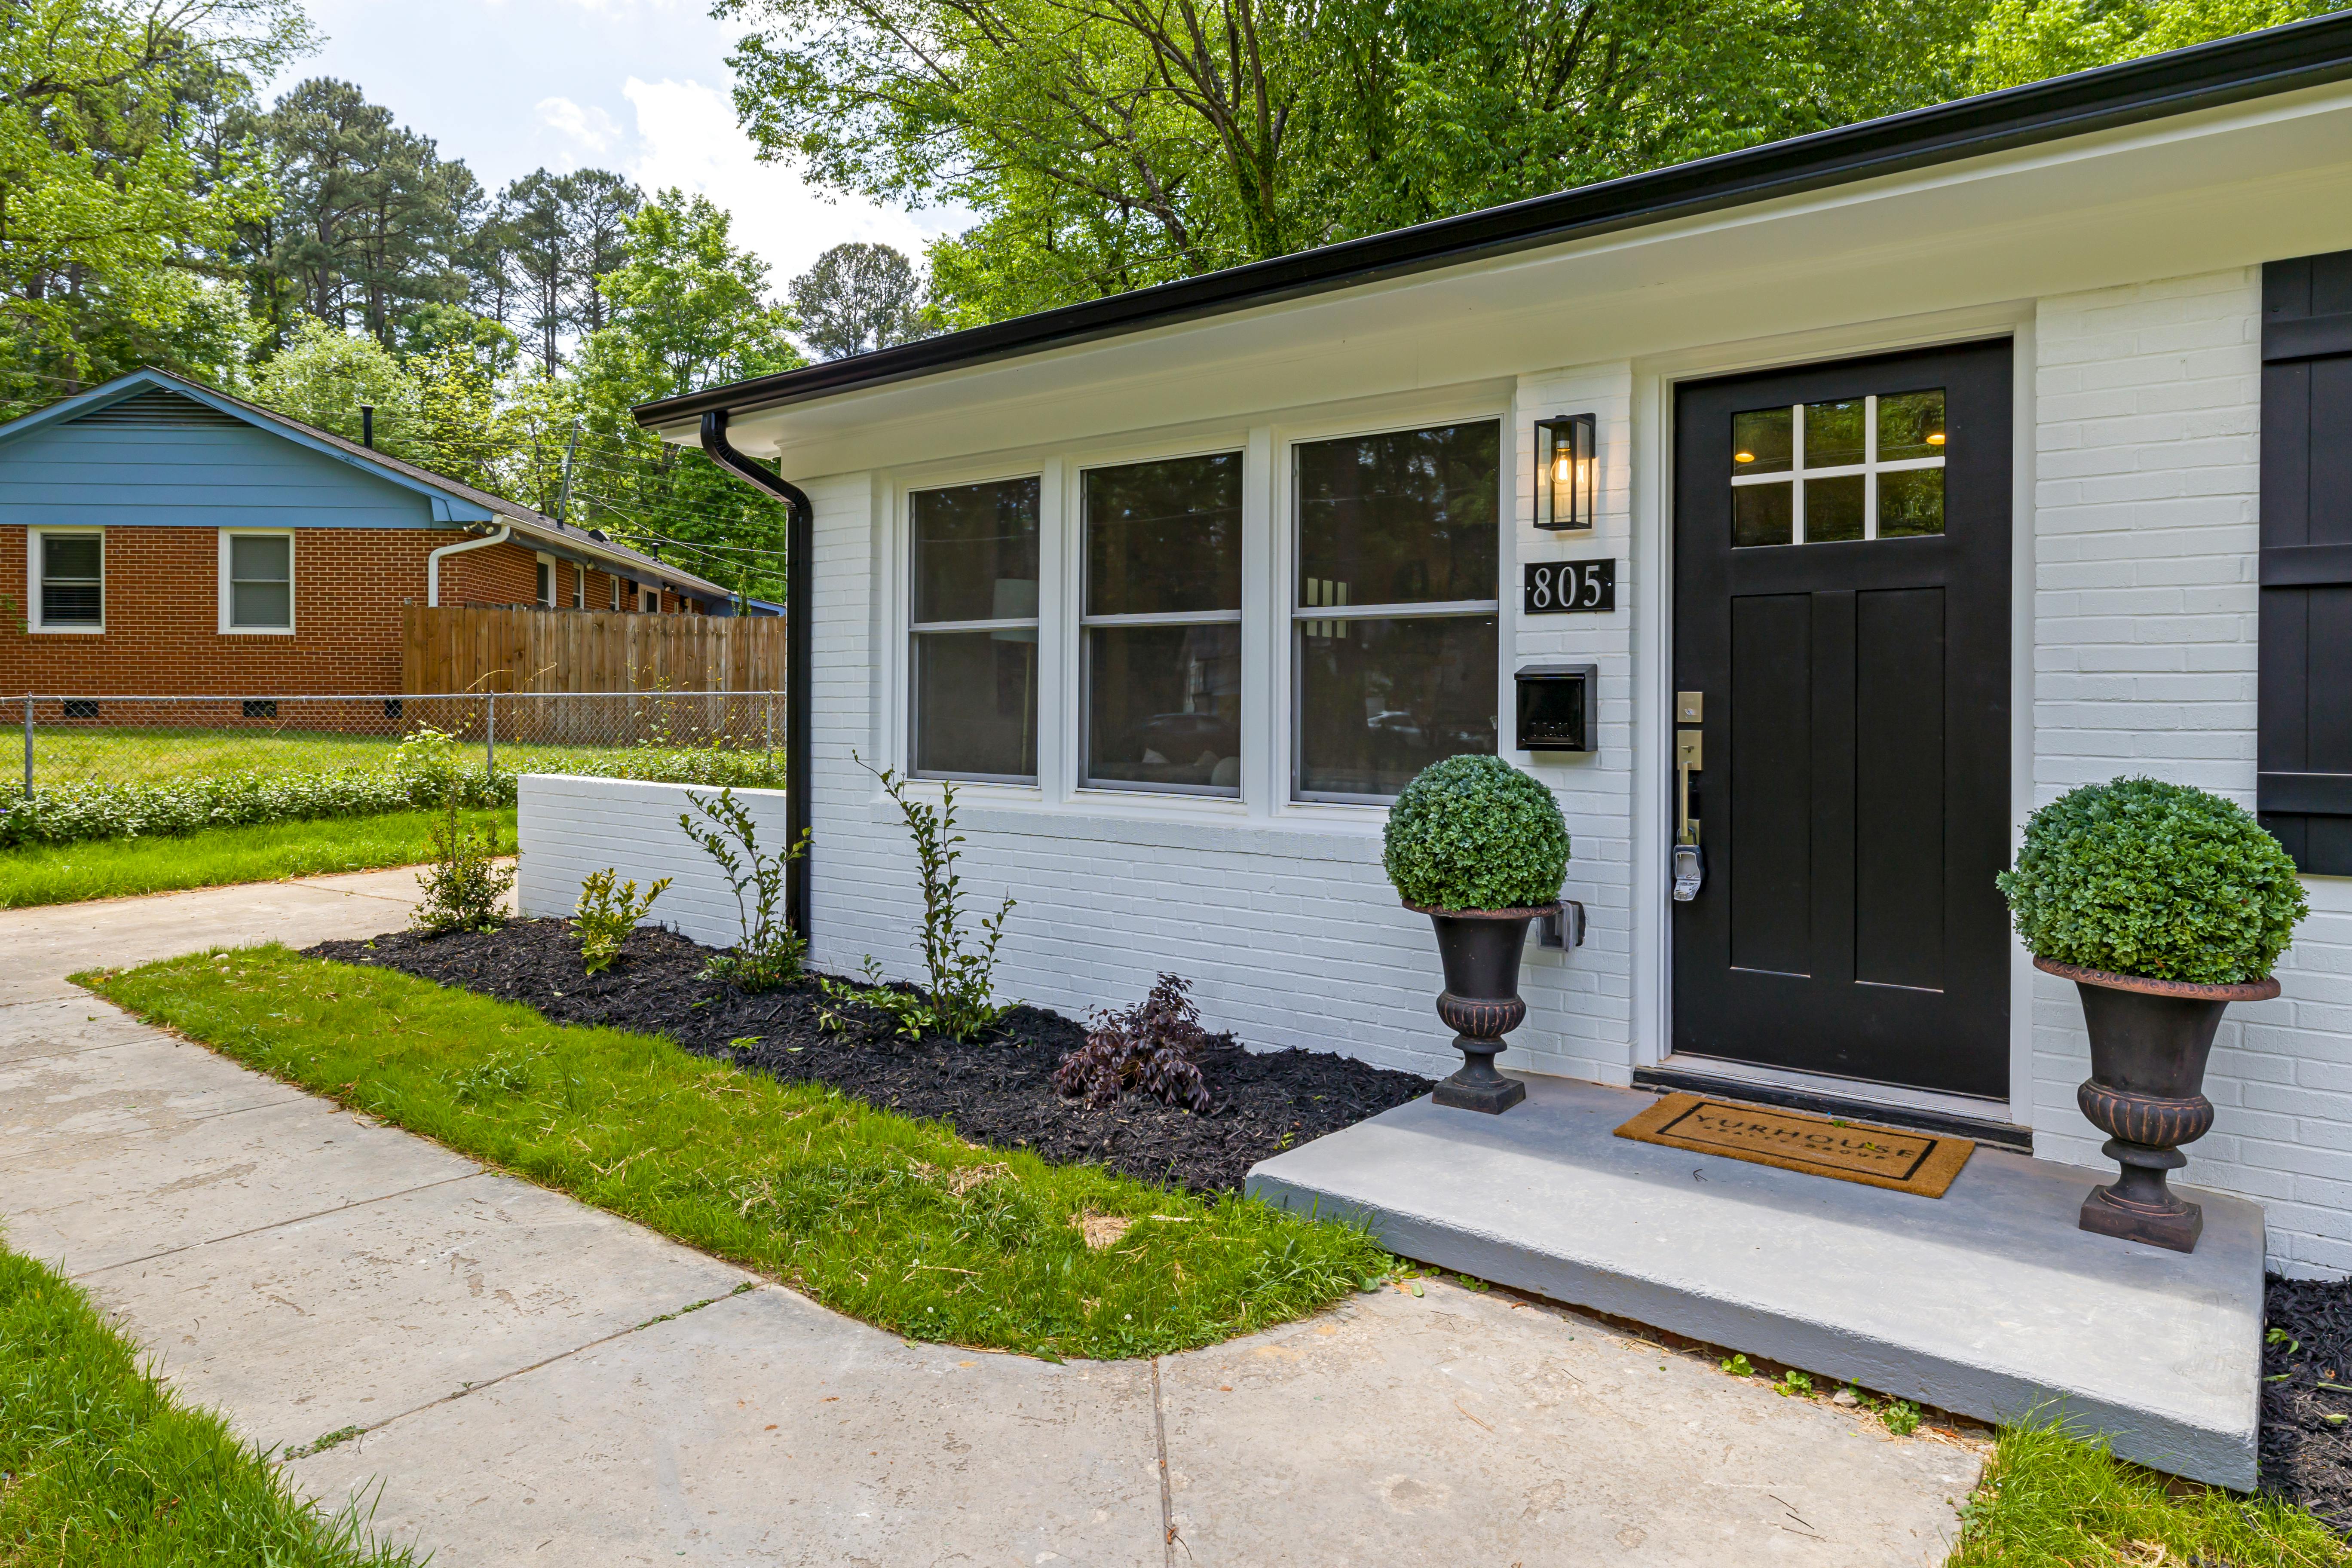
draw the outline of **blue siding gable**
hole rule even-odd
[[[473,500],[373,463],[372,456],[347,451],[299,426],[281,426],[205,390],[173,384],[156,372],[140,372],[0,427],[0,526],[100,526],[415,528],[492,519],[493,512]]]
[[[418,528],[433,526],[433,508],[427,497],[251,426],[139,427],[68,423],[27,434],[0,448],[0,524],[103,526]]]

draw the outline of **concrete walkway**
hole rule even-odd
[[[366,935],[402,924],[414,879],[395,871],[0,914],[0,1214],[11,1246],[57,1264],[92,1291],[190,1396],[220,1408],[254,1441],[290,1448],[357,1427],[359,1434],[289,1464],[297,1482],[331,1503],[371,1489],[379,1531],[433,1550],[440,1565],[496,1563],[1167,1564],[1937,1564],[1981,1461],[1975,1445],[1927,1436],[1898,1441],[1849,1411],[1789,1399],[1552,1305],[1431,1281],[1421,1297],[1390,1289],[1311,1320],[1210,1350],[1149,1362],[1062,1364],[902,1342],[646,1231],[336,1108],[134,1022],[66,984],[67,973],[231,942]]]

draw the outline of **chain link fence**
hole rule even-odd
[[[656,692],[219,697],[35,696],[6,700],[21,734],[22,793],[92,784],[164,784],[207,776],[320,773],[394,766],[404,741],[445,739],[487,776],[520,772],[634,772],[633,766],[689,752],[781,753],[784,700],[782,692]]]

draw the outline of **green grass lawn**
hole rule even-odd
[[[1051,1165],[1029,1152],[974,1147],[937,1123],[915,1121],[814,1086],[792,1086],[691,1055],[661,1037],[552,1023],[535,1011],[379,969],[312,961],[268,945],[79,977],[98,994],[245,1063],[791,1285],[829,1306],[908,1337],[1064,1358],[1140,1357],[1201,1346],[1302,1316],[1384,1278],[1391,1259],[1360,1230],[1292,1217],[1256,1202],[1159,1188],[1088,1165]]]
[[[418,863],[428,858],[427,837],[436,813],[418,811],[203,830],[187,836],[100,840],[0,851],[0,910],[92,899]],[[510,809],[466,815],[470,823],[499,822],[501,847],[513,847],[517,813]]]
[[[2272,1500],[2180,1482],[2125,1462],[2051,1429],[2009,1428],[2000,1433],[1983,1482],[1965,1510],[1962,1541],[1948,1568],[2341,1568],[2352,1562],[2352,1551],[2312,1514]]]
[[[180,731],[160,727],[35,728],[35,781],[37,787],[54,788],[78,784],[152,784],[243,772],[268,774],[320,773],[348,768],[389,769],[398,738],[255,727]],[[500,771],[558,771],[584,760],[623,756],[627,749],[513,743],[501,740],[497,749]],[[0,778],[21,780],[21,741],[0,738],[0,761],[9,768]],[[478,771],[485,755],[479,738],[457,747],[463,764]]]
[[[41,1264],[0,1247],[0,1563],[61,1568],[154,1568],[190,1563],[269,1564],[276,1568],[411,1568],[411,1552],[373,1545],[352,1512],[328,1518],[298,1500],[266,1458],[235,1439],[216,1415],[184,1406],[142,1370],[133,1347],[110,1328],[81,1292]]]

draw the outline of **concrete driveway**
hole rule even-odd
[[[289,1450],[352,1433],[287,1465],[298,1483],[330,1503],[368,1493],[379,1531],[433,1550],[436,1563],[1198,1565],[1223,1564],[1937,1564],[1981,1463],[1978,1445],[1932,1434],[1897,1440],[1855,1412],[1790,1399],[1554,1305],[1438,1282],[1359,1297],[1319,1317],[1209,1350],[1148,1362],[1064,1364],[903,1342],[658,1236],[259,1076],[94,1002],[63,976],[224,943],[366,935],[404,924],[414,878],[386,871],[0,914],[0,1215],[10,1246],[56,1264],[94,1293],[190,1397],[215,1406],[254,1441]]]

